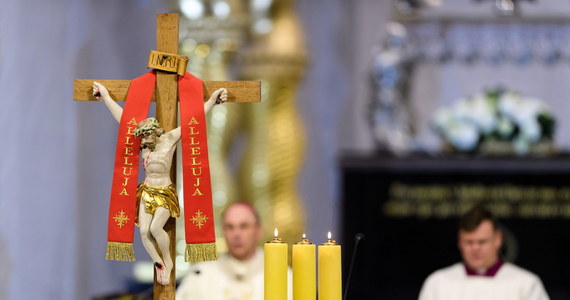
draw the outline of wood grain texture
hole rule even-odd
[[[157,118],[163,128],[167,131],[171,130],[177,127],[177,100],[178,94],[177,81],[178,75],[157,70],[155,94],[157,104],[156,109]],[[157,51],[171,53],[178,53],[179,14],[157,14]],[[175,262],[176,254],[175,250],[176,236],[176,226],[169,226],[166,230],[170,239],[170,246],[169,250],[173,263],[170,276],[170,281],[168,285],[161,285],[156,280],[156,269],[155,274],[153,299],[158,300],[175,299],[175,286],[176,282],[175,271]],[[172,167],[171,172],[172,182],[176,182],[175,173],[175,167]],[[173,159],[172,166],[176,165],[175,159]],[[174,222],[171,217],[168,222]]]
[[[151,50],[149,56],[147,63],[147,68],[151,69],[155,69],[169,72],[176,73],[181,76],[184,76],[187,66],[189,60],[187,56],[183,56],[176,54],[162,52]]]
[[[212,92],[219,88],[226,88],[228,91],[228,98],[227,102],[239,102],[243,103],[252,102],[261,102],[261,81],[203,81],[204,101],[207,101]],[[101,83],[107,88],[112,98],[116,101],[125,101],[127,93],[131,80],[108,80],[86,79],[78,79],[74,81],[74,100],[79,101],[98,101],[92,94],[92,86],[94,81]],[[153,96],[152,101],[156,101],[156,89]]]

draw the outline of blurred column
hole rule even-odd
[[[301,28],[295,14],[293,0],[272,1],[267,18],[258,18],[253,20],[253,46],[245,52],[241,68],[241,76],[243,80],[262,80],[262,103],[253,105],[244,106],[243,120],[248,141],[239,171],[239,184],[242,199],[252,202],[260,212],[267,238],[272,235],[274,226],[279,229],[280,236],[290,242],[298,240],[305,228],[305,214],[297,192],[296,182],[302,161],[305,144],[305,134],[295,102],[298,86],[306,67],[307,55]],[[269,1],[251,1],[264,4]]]
[[[240,45],[243,41],[247,32],[247,15],[243,1],[235,0],[180,0],[180,8],[184,17],[181,21],[181,54],[189,56],[189,62],[188,71],[203,80],[214,80],[221,81],[232,80],[230,73],[230,66]],[[207,123],[209,154],[211,172],[212,194],[215,216],[219,216],[227,204],[238,200],[238,196],[233,175],[230,170],[228,159],[230,149],[239,128],[240,112],[240,104],[227,103],[223,105],[214,106],[207,116]],[[216,221],[216,234],[221,238],[221,222]]]

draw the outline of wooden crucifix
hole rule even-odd
[[[156,84],[151,100],[156,101],[156,116],[163,130],[169,132],[177,127],[177,103],[179,99],[179,74],[156,70]],[[227,90],[227,102],[260,102],[260,81],[204,81],[202,86],[204,95],[200,95],[205,101],[209,99],[211,94],[222,87]],[[99,82],[106,87],[111,98],[117,101],[122,101],[126,100],[131,80],[75,80],[74,85],[74,100],[81,101],[95,101],[99,100],[93,95],[94,81]],[[179,37],[179,14],[157,14],[157,51],[165,53],[177,54]],[[173,263],[170,273],[170,282],[165,285],[158,283],[156,270],[155,268],[154,299],[174,299],[175,293],[175,268]],[[169,251],[171,257],[175,259],[175,218],[169,218],[164,228],[170,238]],[[202,228],[203,223],[207,220],[198,209],[196,216],[185,216],[186,220],[191,217],[196,226]],[[130,220],[122,211],[114,217],[110,216],[110,222],[115,221],[119,227]],[[170,171],[171,182],[175,182],[175,171]],[[190,127],[190,135],[194,129]],[[192,119],[189,124],[196,120]],[[195,193],[201,192],[196,189]],[[192,138],[192,143],[196,142]]]

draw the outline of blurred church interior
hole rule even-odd
[[[134,264],[105,261],[106,222],[117,126],[101,104],[72,102],[74,78],[132,79],[145,72],[148,50],[154,49],[156,13],[180,12],[180,54],[190,57],[188,71],[204,80],[261,80],[262,103],[216,106],[208,118],[213,201],[216,218],[229,203],[242,200],[253,204],[261,213],[266,241],[278,227],[284,240],[294,244],[304,232],[315,241],[325,241],[328,230],[343,247],[344,281],[352,267],[353,273],[346,299],[417,299],[423,280],[435,270],[459,261],[456,232],[458,216],[474,205],[482,202],[498,216],[505,236],[502,257],[539,275],[552,300],[570,299],[570,236],[565,229],[570,225],[570,121],[566,121],[570,107],[570,2],[563,0],[308,0],[123,0],[68,0],[35,2],[8,0],[0,1],[0,91],[0,119],[5,125],[4,146],[0,148],[0,263],[0,299],[94,299],[129,293],[148,293],[152,283],[152,266],[138,238],[134,248],[141,258]],[[187,270],[181,240],[176,270],[180,279]],[[354,252],[355,236],[365,237]],[[219,249],[224,249],[223,237],[218,233]]]

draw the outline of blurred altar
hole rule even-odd
[[[565,228],[570,224],[570,200],[567,196],[570,157],[568,153],[567,89],[564,83],[569,74],[567,50],[569,33],[568,4],[534,1],[425,1],[394,1],[395,8],[389,22],[385,24],[383,40],[372,48],[370,79],[368,121],[374,142],[373,151],[347,151],[341,157],[343,230],[345,243],[351,247],[357,243],[350,239],[360,234],[368,238],[360,248],[345,254],[345,262],[355,254],[353,288],[347,291],[350,299],[417,299],[421,285],[429,273],[462,260],[457,247],[457,224],[459,216],[475,205],[484,204],[499,217],[504,239],[501,255],[504,259],[531,270],[542,278],[551,299],[568,299],[570,295],[567,267]]]

